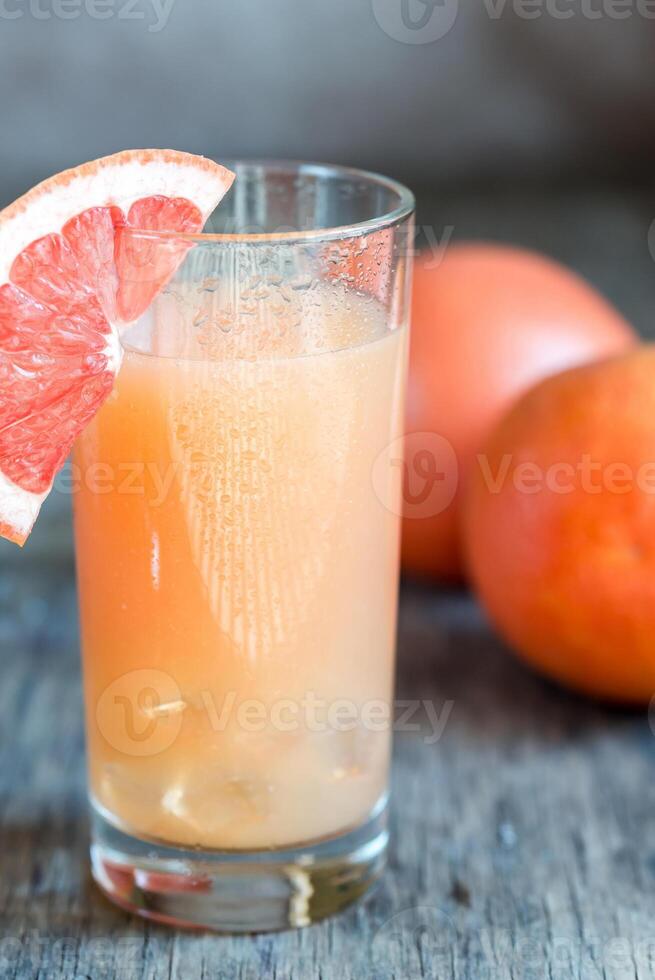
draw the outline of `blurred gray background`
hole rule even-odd
[[[498,239],[537,248],[576,268],[603,291],[646,336],[654,333],[655,265],[647,242],[655,207],[651,176],[655,162],[655,0],[186,0],[0,0],[0,123],[0,204],[5,204],[46,175],[100,155],[135,146],[170,146],[216,157],[288,157],[340,162],[382,171],[408,183],[418,194],[418,224],[433,237]],[[26,550],[71,561],[68,498],[55,492]],[[18,551],[0,542],[0,561],[14,560]]]
[[[170,145],[220,157],[267,155],[337,161],[388,171],[422,188],[441,183],[533,182],[649,176],[655,152],[654,48],[655,4],[648,0],[294,0],[2,0],[0,7],[0,81],[3,93],[2,190],[9,197],[52,171],[127,146]]]

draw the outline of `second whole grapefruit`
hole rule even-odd
[[[403,525],[402,557],[404,572],[446,580],[461,579],[464,574],[460,540],[459,518],[462,490],[476,452],[490,427],[519,395],[547,375],[627,349],[636,343],[636,334],[620,314],[586,282],[554,261],[521,249],[488,244],[464,244],[448,247],[440,261],[427,252],[415,262],[405,460],[405,509]]]
[[[655,692],[655,346],[646,346],[631,353],[566,372],[546,380],[522,397],[493,431],[475,462],[465,504],[465,537],[472,581],[499,634],[525,659],[547,675],[579,691],[612,700],[645,704]]]

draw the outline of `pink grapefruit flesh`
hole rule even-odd
[[[137,319],[174,272],[191,244],[173,237],[163,247],[154,247],[152,240],[130,237],[129,247],[118,247],[125,228],[184,234],[197,233],[230,186],[234,175],[213,161],[171,150],[134,150],[107,157],[51,177],[0,213],[0,535],[22,545],[30,532],[42,504],[77,435],[83,430],[111,391],[122,358],[117,325]]]

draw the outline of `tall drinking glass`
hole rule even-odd
[[[124,331],[124,358],[114,392],[77,443],[74,462],[76,542],[84,667],[94,878],[111,899],[149,918],[234,932],[308,925],[353,901],[379,876],[384,866],[398,575],[401,428],[406,361],[413,199],[408,190],[382,177],[334,166],[237,163],[234,189],[218,211],[213,233],[190,237],[126,230],[118,243],[131,288],[151,295],[168,280],[139,322]]]

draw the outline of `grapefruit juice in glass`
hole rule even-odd
[[[75,510],[93,825],[92,857],[95,879],[114,900],[154,918],[236,931],[281,928],[313,922],[356,899],[378,877],[384,865],[397,591],[401,467],[397,450],[402,434],[412,200],[408,191],[386,179],[340,168],[244,164],[218,218],[217,233],[188,238],[130,230],[120,238],[140,287],[177,256],[178,271],[141,319],[122,334],[123,360],[114,391],[78,441],[74,458]]]

